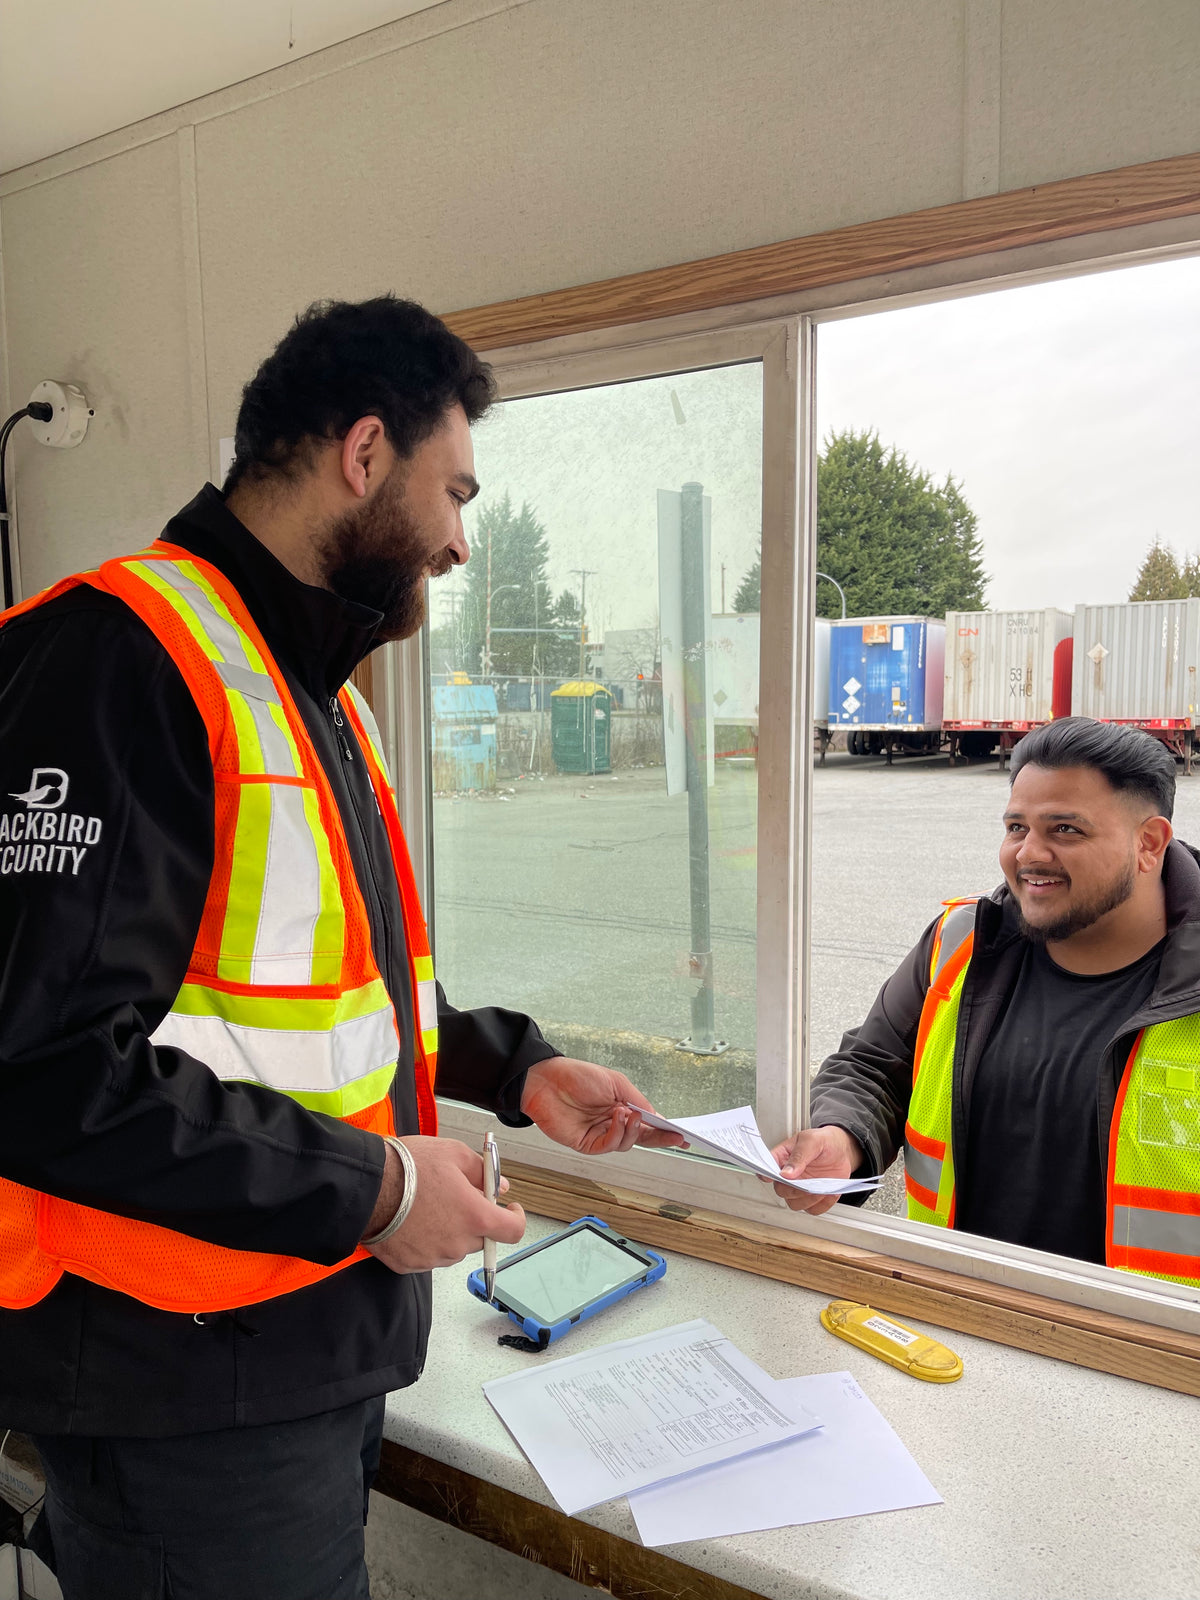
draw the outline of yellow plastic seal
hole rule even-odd
[[[963,1373],[962,1359],[943,1345],[864,1305],[837,1299],[820,1312],[820,1320],[828,1331],[906,1373],[927,1382],[948,1383],[957,1380]]]

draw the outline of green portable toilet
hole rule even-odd
[[[578,774],[604,773],[611,771],[611,739],[613,695],[598,682],[578,680],[562,684],[551,694],[551,746],[554,763],[559,772]]]

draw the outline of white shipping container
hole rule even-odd
[[[1197,723],[1197,677],[1200,666],[1200,598],[1078,607],[1075,612],[1072,708],[1075,714],[1105,720],[1134,723],[1153,728],[1194,728]]]
[[[814,619],[813,656],[813,719],[815,727],[827,729],[829,721],[829,679],[830,675],[831,621],[820,617]]]
[[[945,727],[987,728],[1026,727],[1050,721],[1055,713],[1053,701],[1055,650],[1060,643],[1072,637],[1073,619],[1070,613],[1052,607],[1033,611],[962,611],[946,613],[945,692],[943,718]],[[1070,708],[1065,705],[1056,709],[1061,716]]]

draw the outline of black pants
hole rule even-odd
[[[384,1401],[380,1397],[299,1421],[164,1439],[35,1437],[47,1478],[46,1508],[29,1542],[56,1570],[65,1600],[369,1600],[363,1532],[370,1489],[380,1458]]]

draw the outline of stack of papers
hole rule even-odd
[[[875,1190],[882,1181],[882,1175],[857,1179],[819,1178],[785,1179],[764,1141],[752,1107],[745,1106],[731,1110],[673,1120],[635,1106],[647,1126],[681,1133],[692,1147],[777,1183],[814,1195],[841,1195]]]
[[[564,1511],[573,1514],[614,1498],[796,1437],[819,1426],[819,1420],[705,1320],[696,1320],[634,1339],[618,1342],[484,1384],[484,1393]]]
[[[625,1340],[487,1383],[483,1391],[562,1509],[570,1515],[625,1494],[646,1545],[668,1544],[941,1502],[939,1496],[886,1422],[846,1371],[782,1382],[768,1376],[707,1321],[697,1320],[634,1339]]]

